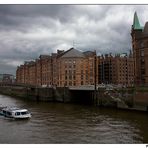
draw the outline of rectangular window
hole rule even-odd
[[[76,75],[76,70],[73,70],[73,75]]]
[[[69,75],[69,80],[72,80],[72,75]]]
[[[69,85],[70,86],[72,86],[72,82],[70,80]]]
[[[141,72],[142,75],[146,74],[145,73],[145,69],[142,69]]]
[[[144,47],[144,43],[142,42],[140,42],[140,47],[143,48]]]
[[[144,50],[141,50],[141,55],[143,58],[144,54]]]
[[[69,71],[69,75],[72,75],[72,71],[70,69]]]
[[[86,74],[86,82],[88,79],[88,74]]]
[[[145,62],[144,58],[141,59],[141,64],[144,64]]]

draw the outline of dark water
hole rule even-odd
[[[0,95],[0,104],[11,106],[15,106],[23,108],[27,108],[33,115],[30,120],[23,120],[17,121],[10,119],[0,117],[0,143],[12,144],[22,143],[20,144],[27,143],[32,144],[41,143],[46,143],[50,144],[55,143],[77,143],[79,144],[84,143],[89,143],[102,144],[107,143],[111,144],[129,143],[148,143],[148,113],[122,111],[122,110],[98,108],[88,106],[67,104],[57,103],[39,103],[31,101],[22,100],[6,96]]]

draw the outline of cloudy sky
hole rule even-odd
[[[111,53],[119,53],[128,52],[131,47],[131,35],[130,37],[131,26],[133,22],[133,16],[135,11],[137,11],[141,25],[143,26],[148,19],[148,5],[0,5],[0,73],[11,73],[15,75],[16,67],[21,64],[27,60],[31,60],[37,58],[41,54],[49,54],[52,52],[56,52],[57,49],[66,50],[74,46],[77,49],[85,51],[88,50],[96,50],[98,54]]]

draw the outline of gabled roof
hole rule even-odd
[[[136,12],[134,14],[133,27],[133,29],[137,30],[142,29],[144,28],[140,26],[139,20]]]
[[[83,52],[84,55],[88,57],[90,56],[94,56],[96,53],[93,51],[87,51]]]
[[[63,53],[60,57],[65,58],[74,58],[72,57],[76,58],[74,57],[79,58],[81,57],[82,58],[86,56],[80,51],[73,48],[72,48]]]
[[[144,33],[147,34],[148,34],[148,22],[146,22],[144,28]]]

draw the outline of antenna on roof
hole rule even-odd
[[[73,48],[75,48],[75,44],[76,44],[74,40],[73,41]]]
[[[73,40],[73,48],[75,48],[75,49],[80,47],[77,46],[83,43],[77,42]]]

